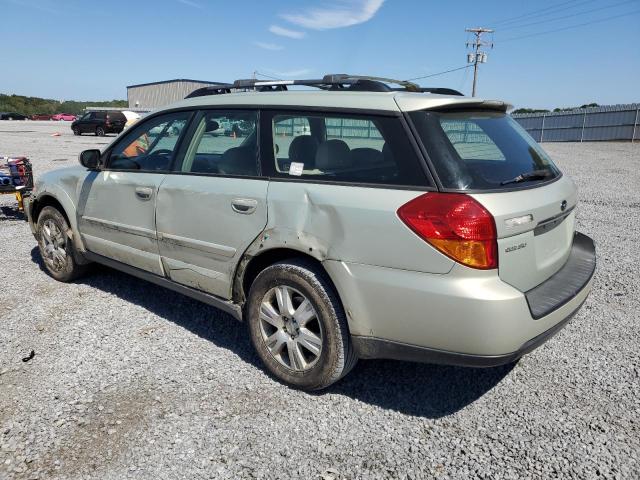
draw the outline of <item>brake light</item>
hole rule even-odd
[[[415,198],[399,208],[397,212],[400,219],[419,236],[440,251],[458,262],[470,267],[481,269],[496,269],[498,265],[497,236],[494,218],[479,202],[466,194],[446,193],[428,193]]]

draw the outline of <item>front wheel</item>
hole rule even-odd
[[[105,132],[103,128],[101,127],[97,127],[96,130],[96,136],[103,137],[105,136]]]
[[[51,276],[57,280],[64,282],[70,282],[84,274],[88,266],[80,264],[77,260],[77,254],[71,238],[67,233],[69,230],[69,226],[63,215],[54,207],[48,206],[43,208],[38,218],[37,225],[38,241],[40,252],[46,267]]]
[[[80,132],[78,128],[76,127],[75,126],[72,130],[74,135],[79,136],[80,134]]]
[[[305,390],[317,390],[327,387],[347,374],[357,361],[351,342],[345,314],[337,293],[323,271],[311,262],[300,259],[294,259],[276,263],[261,272],[251,286],[246,311],[246,318],[252,342],[261,359],[272,374],[286,383]]]

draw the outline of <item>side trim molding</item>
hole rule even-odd
[[[231,315],[238,320],[242,322],[242,310],[240,306],[232,302],[216,296],[185,286],[178,284],[167,279],[109,258],[87,251],[84,255],[89,260],[123,272],[179,293],[219,309]]]
[[[153,239],[156,239],[156,232],[153,230],[128,225],[114,222],[102,219],[87,216],[83,216],[80,218],[84,221],[98,225],[102,227],[131,234],[145,237]]]

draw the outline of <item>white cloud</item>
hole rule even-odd
[[[280,45],[272,43],[262,42],[257,41],[253,43],[262,49],[274,51],[282,50],[284,47]]]
[[[272,25],[269,27],[269,31],[274,34],[290,38],[296,39],[300,39],[306,36],[305,32],[287,29],[277,25]]]
[[[201,9],[202,7],[201,5],[193,1],[189,0],[176,0],[179,2],[185,5],[192,7]]]
[[[289,22],[302,27],[317,30],[322,30],[346,27],[366,22],[374,16],[383,4],[385,0],[334,0],[334,2],[322,8],[310,8],[298,13],[289,13],[279,15],[284,19]]]

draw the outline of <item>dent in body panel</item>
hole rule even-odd
[[[399,219],[396,212],[399,207],[424,192],[406,190],[299,182],[270,182],[268,196],[268,222],[265,230],[251,246],[247,253],[254,255],[261,249],[280,248],[291,248],[305,252],[320,261],[329,259],[434,273],[445,273],[451,270],[454,262],[421,239]]]

